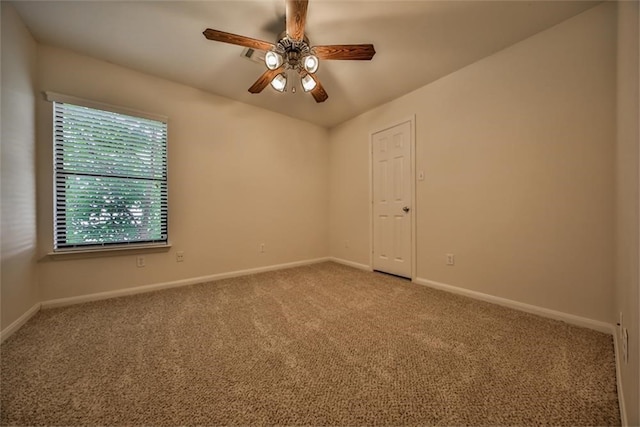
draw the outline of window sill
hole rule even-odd
[[[55,259],[89,258],[96,257],[117,256],[144,253],[169,251],[172,246],[169,242],[168,244],[132,245],[115,247],[103,247],[92,249],[75,249],[47,253],[48,257]]]

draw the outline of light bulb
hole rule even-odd
[[[302,86],[305,92],[308,92],[312,90],[316,87],[317,83],[316,82],[310,74],[305,74],[301,79]]]
[[[315,73],[317,71],[319,64],[318,58],[314,55],[310,55],[305,57],[304,62],[304,67],[307,72],[311,74]]]
[[[281,55],[276,52],[272,51],[268,51],[265,56],[265,63],[268,69],[273,70],[274,70],[278,68],[282,65],[283,60]]]
[[[276,90],[280,92],[283,92],[286,86],[287,80],[287,79],[284,73],[283,73],[276,75],[271,82],[271,86]]]

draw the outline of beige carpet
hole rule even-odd
[[[222,424],[357,425],[619,425],[612,336],[434,290],[386,275],[361,271],[332,263],[315,265],[63,308],[42,311],[1,346],[1,424],[34,425],[218,425]]]

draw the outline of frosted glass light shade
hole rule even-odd
[[[280,92],[283,92],[286,86],[287,80],[287,79],[284,73],[283,73],[276,75],[271,82],[271,86],[276,90]]]
[[[311,74],[315,73],[317,71],[319,64],[318,58],[314,55],[310,55],[304,58],[304,67],[307,72]]]
[[[268,69],[273,70],[274,70],[278,68],[282,65],[283,61],[283,59],[281,55],[276,52],[270,51],[268,51],[265,55],[265,63]]]
[[[302,86],[305,92],[309,92],[315,88],[317,84],[315,80],[309,74],[305,74],[301,79]]]

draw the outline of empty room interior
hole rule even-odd
[[[1,1],[1,270],[0,423],[13,425],[640,425],[640,226],[639,1],[315,1]]]

